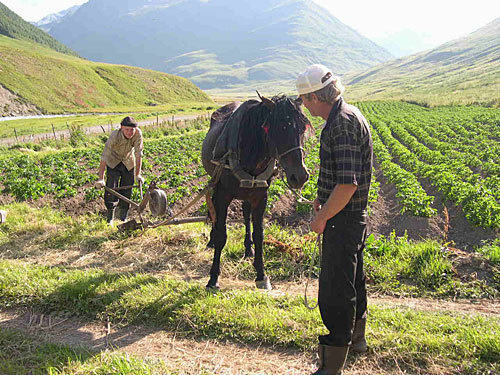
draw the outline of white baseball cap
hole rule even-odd
[[[321,64],[315,64],[310,66],[302,73],[297,77],[296,83],[296,87],[299,95],[311,93],[321,89],[325,87],[335,79],[335,77],[331,71],[325,66]],[[328,78],[327,76],[329,72],[330,76]]]

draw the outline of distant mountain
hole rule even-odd
[[[414,30],[405,29],[394,33],[392,33],[383,37],[373,38],[373,41],[387,50],[394,56],[398,58],[406,56],[429,49],[436,46],[437,43],[433,45],[430,34],[412,31]]]
[[[61,21],[63,17],[72,15],[81,5],[76,5],[64,10],[59,12],[48,15],[40,20],[36,22],[32,22],[33,25],[36,26],[46,32],[49,32],[53,26]]]
[[[190,79],[202,88],[221,88],[277,80],[291,80],[309,64],[321,62],[340,73],[355,69],[363,69],[392,58],[388,52],[335,18],[325,9],[308,0],[256,0],[250,1],[214,0],[90,0],[73,13],[63,18],[49,30],[52,36],[74,49],[83,56],[91,60],[134,65],[180,75]]]
[[[40,29],[25,21],[19,16],[8,8],[4,4],[0,2],[0,35],[4,35],[12,38],[32,41],[48,47],[59,52],[71,55],[77,56],[77,53],[68,48]]]
[[[404,58],[390,61],[361,72],[347,74],[343,77],[345,82],[349,85],[346,95],[353,100],[370,99],[398,99],[422,102],[432,104],[467,103],[479,103],[494,106],[500,106],[500,17],[488,24],[465,37],[451,41],[433,49]]]

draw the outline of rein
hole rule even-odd
[[[287,154],[292,152],[296,150],[301,150],[301,154],[304,155],[305,153],[305,151],[301,145],[294,147],[284,152],[283,153],[276,156],[276,158],[278,161],[279,162],[283,156],[287,155]],[[277,149],[275,150],[277,151]],[[277,152],[275,153],[277,154]]]
[[[306,284],[304,292],[304,305],[310,310],[314,310],[318,305],[319,301],[317,300],[314,306],[311,306],[309,303],[307,293],[309,282],[311,278],[314,264],[314,252],[313,252],[309,266],[308,275],[307,274]],[[315,243],[316,248],[317,246],[318,252],[318,256],[321,261],[322,252],[321,249],[321,234],[318,234]]]
[[[314,263],[314,256],[316,252],[314,249],[309,266],[304,293],[304,304],[306,308],[310,310],[314,310],[318,305],[319,302],[318,299],[314,305],[309,305],[308,295],[307,293],[310,280],[312,275]],[[290,187],[284,177],[282,175],[282,180],[285,185],[297,198],[297,202],[313,205],[313,201],[307,199]],[[317,250],[318,258],[321,262],[322,253],[321,248],[321,234],[318,234],[315,243],[315,247]],[[302,147],[295,147],[294,149],[287,151],[287,153],[299,148],[303,151]]]

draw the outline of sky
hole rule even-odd
[[[318,4],[326,8],[337,18],[365,36],[373,40],[384,38],[394,33],[408,30],[426,36],[430,43],[434,46],[466,35],[489,23],[500,16],[500,0],[475,0],[471,2],[452,0],[421,0],[417,1],[389,0],[370,1],[366,0],[313,0]]]
[[[421,37],[423,43],[428,49],[443,43],[466,35],[500,16],[500,0],[475,0],[471,2],[465,2],[454,0],[423,0],[415,1],[393,0],[313,0],[318,4],[327,9],[337,18],[363,35],[377,42],[381,41],[395,33],[402,32],[410,32]],[[37,21],[49,14],[63,10],[75,5],[84,4],[88,0],[0,0],[12,10],[28,21]],[[247,0],[234,0],[238,1],[249,1]]]

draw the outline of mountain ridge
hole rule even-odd
[[[92,60],[133,65],[180,75],[190,79],[203,89],[255,83],[272,79],[290,79],[311,63],[320,62],[328,64],[338,73],[369,67],[378,62],[387,61],[391,56],[388,52],[338,20],[325,9],[307,0],[258,0],[244,4],[228,0],[211,0],[203,3],[198,0],[132,0],[125,3],[115,0],[90,0],[69,17],[65,17],[51,29],[51,35],[73,48],[83,56]]]
[[[39,44],[44,45],[56,51],[70,55],[79,56],[76,52],[67,47],[51,36],[23,19],[18,15],[12,11],[0,1],[0,35],[4,35],[16,39],[21,39],[35,42]]]
[[[33,25],[39,28],[48,33],[52,27],[56,24],[60,22],[63,17],[73,14],[81,5],[76,5],[71,7],[55,13],[50,14],[35,22],[32,22]]]
[[[500,17],[464,37],[447,42],[435,48],[406,57],[389,61],[366,70],[344,74],[343,79],[348,86],[348,96],[353,100],[361,100],[365,99],[378,100],[393,99],[415,101],[434,105],[445,104],[469,104],[478,103],[491,106],[500,106]]]

